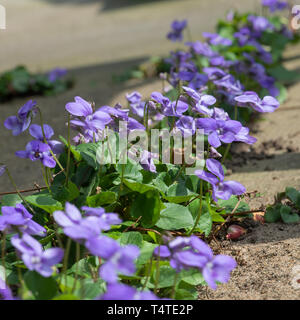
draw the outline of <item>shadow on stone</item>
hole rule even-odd
[[[99,3],[101,12],[102,11],[111,10],[140,5],[151,3],[153,2],[156,3],[164,1],[172,1],[170,0],[43,0],[41,1],[46,1],[53,4],[71,4],[82,5],[94,3]]]

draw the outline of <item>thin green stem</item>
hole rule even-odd
[[[4,230],[2,233],[2,248],[1,252],[2,264],[4,272],[4,280],[6,284],[6,272],[5,259],[6,243],[6,233]]]
[[[239,107],[235,106],[234,113],[234,120],[237,120],[238,118],[238,108]]]
[[[78,263],[80,259],[80,244],[78,243],[76,243],[76,265],[75,278],[72,290],[72,294],[75,291],[78,278]]]
[[[60,248],[63,249],[64,249],[64,247],[61,239],[58,233],[57,229],[54,231],[58,242]]]
[[[42,174],[44,179],[44,180],[49,192],[51,193],[50,186],[49,188],[49,183],[47,177],[47,173],[45,168],[42,163],[41,161]]]
[[[66,175],[66,179],[65,184],[68,188],[69,178],[70,164],[71,150],[71,146],[70,123],[71,117],[70,119],[70,115],[68,112],[68,149],[67,162]]]
[[[189,233],[187,234],[190,235],[194,232],[194,231],[198,224],[199,223],[202,212],[203,198],[202,200],[203,196],[203,180],[200,180],[200,191],[199,198],[200,202],[199,205],[199,209],[197,217],[195,221],[195,223],[193,227]]]
[[[223,156],[222,159],[221,163],[223,164],[225,161],[227,157],[231,147],[231,143],[230,143],[228,144],[227,145],[227,146]]]
[[[228,143],[223,156],[221,164],[222,162],[222,165],[225,161],[227,157],[231,147],[231,143]],[[234,120],[237,120],[238,118],[238,108],[237,106],[233,107],[235,108],[234,111]]]
[[[147,110],[148,104],[150,102],[147,102],[146,104],[145,102],[144,109],[144,113],[143,122],[146,129],[147,132],[148,123],[146,122],[148,122],[147,119]]]
[[[67,242],[64,256],[62,272],[61,277],[61,279],[60,284],[62,280],[62,278],[65,274],[65,287],[67,287],[67,276],[66,272],[67,268],[69,255],[70,251],[71,243],[71,238],[68,238]]]
[[[158,291],[158,284],[160,276],[160,247],[159,245],[158,250],[156,265],[156,270],[155,287],[154,291],[157,295]]]
[[[173,286],[172,288],[171,299],[175,299],[176,288],[179,275],[179,274],[177,271],[174,278]]]
[[[149,266],[147,272],[146,278],[142,288],[143,291],[145,289],[147,284],[150,277],[151,272],[152,268],[153,261],[153,257],[151,256],[149,263]]]
[[[19,190],[7,167],[5,168],[6,172],[6,173],[11,183],[14,187],[16,191],[16,192],[21,199],[32,212],[33,214],[34,212],[34,210],[32,208],[22,195]]]
[[[17,272],[19,281],[21,285],[20,287],[21,291],[21,295],[20,293],[21,297],[23,295],[25,286],[24,281],[22,275],[21,268],[19,267],[17,267]]]
[[[184,171],[185,167],[185,162],[181,167],[174,179],[174,183],[183,171]]]
[[[39,112],[41,124],[42,133],[43,135],[45,145],[46,144],[50,147],[49,149],[50,153],[55,161],[56,161],[57,164],[60,168],[64,174],[66,176],[67,176],[65,170],[53,152],[50,146],[49,145],[45,135],[44,128],[44,124],[43,120],[42,113],[39,107],[37,107],[38,112]]]
[[[121,180],[119,191],[117,201],[118,201],[121,195],[121,191],[123,190],[124,179],[125,165],[126,164],[122,164]]]
[[[45,167],[48,183],[49,181],[51,185],[52,179],[50,168],[46,167]]]
[[[115,159],[114,159],[111,147],[109,142],[108,129],[109,128],[106,128],[107,144],[108,150],[110,155],[111,161],[111,163],[114,163]],[[102,155],[103,153],[103,142],[102,144]],[[99,171],[100,173],[101,171],[101,165]]]

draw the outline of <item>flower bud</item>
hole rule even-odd
[[[246,233],[246,230],[240,226],[238,225],[232,225],[227,229],[227,233],[226,238],[229,239],[237,239],[241,236]]]

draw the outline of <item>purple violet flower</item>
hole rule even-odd
[[[121,283],[109,283],[107,287],[107,291],[102,295],[96,298],[95,300],[160,300],[157,296],[150,291],[138,291],[134,288],[131,286],[126,285]]]
[[[216,56],[219,54],[213,50],[208,43],[197,41],[194,42],[187,42],[186,45],[191,47],[195,54],[200,55],[211,58]]]
[[[208,80],[209,80],[207,75],[205,74],[201,74],[197,72],[194,75],[193,79],[189,82],[188,87],[189,87],[195,90],[200,89],[201,89],[207,84]]]
[[[113,225],[117,225],[122,223],[122,221],[116,213],[106,213],[104,208],[99,207],[97,208],[92,208],[87,206],[83,206],[81,209],[85,212],[85,216],[88,217],[92,216],[97,217],[99,218],[99,222],[101,230],[106,231],[110,229],[112,224]]]
[[[55,140],[50,140],[50,139],[54,134],[52,127],[46,124],[43,126],[45,137],[47,141],[47,142],[54,154],[60,154],[62,153],[64,149],[64,145],[60,142]],[[29,131],[30,135],[36,139],[42,142],[44,142],[44,138],[41,125],[34,124],[30,126]]]
[[[258,16],[250,15],[248,17],[248,21],[252,23],[252,26],[253,30],[257,33],[253,36],[257,38],[258,37],[262,34],[260,33],[267,30],[267,29],[271,30],[274,28],[272,24],[270,23],[268,19],[262,16]]]
[[[94,255],[99,256],[107,261],[100,267],[99,272],[100,277],[104,280],[109,283],[114,283],[118,281],[118,273],[129,276],[134,274],[136,269],[134,261],[138,257],[140,252],[139,248],[133,245],[128,245],[122,248],[115,240],[105,236],[98,236],[100,237],[89,238],[85,244],[86,248]]]
[[[142,95],[138,92],[135,91],[130,94],[126,94],[126,98],[131,108],[133,113],[137,115],[141,118],[143,118],[144,114],[145,101],[142,101]]]
[[[193,106],[196,111],[202,114],[212,116],[213,112],[213,110],[209,108],[211,106],[216,103],[216,98],[210,95],[202,94],[199,92],[191,88],[183,86],[184,87],[182,87],[189,97],[190,96],[193,100]]]
[[[63,68],[56,68],[52,70],[48,73],[48,78],[49,82],[53,83],[57,81],[59,79],[63,77],[67,74],[67,70]]]
[[[209,172],[202,170],[196,170],[195,173],[200,179],[206,181],[212,185],[213,191],[212,196],[215,202],[219,201],[217,199],[229,200],[232,195],[239,195],[244,194],[246,190],[244,186],[237,182],[233,181],[228,181],[224,182],[225,177],[223,168],[220,162],[214,159],[206,159],[206,166]]]
[[[146,150],[143,150],[141,154],[141,158],[140,163],[143,169],[151,172],[156,173],[156,167],[154,163],[153,159],[157,159],[159,158],[158,154],[155,154],[150,152]]]
[[[175,126],[175,127],[179,129],[184,137],[186,137],[194,135],[196,131],[195,121],[193,117],[189,116],[183,116],[178,120],[176,121]]]
[[[200,129],[204,129],[204,133],[208,135],[208,141],[213,148],[218,148],[223,143],[227,144],[235,141],[235,135],[239,132],[242,127],[241,123],[237,121],[233,120],[228,120],[226,121],[222,120],[218,120],[210,118],[200,118],[196,120],[196,126]]]
[[[71,102],[66,104],[66,110],[71,114],[77,118],[71,120],[71,124],[75,127],[79,127],[79,129],[83,131],[85,136],[87,134],[89,138],[93,137],[93,133],[97,134],[99,130],[103,130],[107,124],[109,124],[112,120],[109,114],[100,110],[93,112],[92,105],[80,97],[75,97],[75,102]]]
[[[174,42],[178,41],[182,41],[183,39],[182,31],[186,28],[187,24],[187,20],[180,21],[176,20],[172,22],[171,26],[172,30],[167,34],[167,38],[172,41]]]
[[[12,293],[10,289],[1,277],[0,278],[0,300],[16,300],[16,298],[14,298]]]
[[[235,141],[239,142],[243,142],[247,144],[254,144],[257,140],[256,138],[249,135],[249,128],[245,127],[242,127],[235,135]]]
[[[202,269],[202,274],[206,282],[213,290],[217,289],[216,281],[223,283],[227,283],[229,281],[231,272],[237,265],[236,261],[232,257],[225,255],[218,255],[214,256],[212,251],[208,245],[198,238],[192,235],[191,240],[191,247],[197,252],[204,255],[208,259],[205,265]]]
[[[213,108],[213,113],[212,118],[216,120],[221,120],[226,121],[231,120],[227,112],[224,111],[224,109],[218,108],[214,107],[216,108]]]
[[[114,119],[119,119],[125,121],[129,120],[128,119],[129,109],[122,109],[122,106],[119,104],[117,104],[113,107],[107,106],[103,106],[98,109],[100,111],[107,113]]]
[[[179,237],[162,246],[155,248],[154,253],[155,255],[159,255],[161,259],[168,259],[172,268],[179,272],[184,269],[196,268],[202,273],[205,280],[212,289],[216,289],[216,281],[223,283],[228,282],[230,276],[230,272],[237,266],[235,261],[231,256],[220,255],[214,256],[211,248],[206,243],[195,236],[188,237],[190,238]]]
[[[2,214],[0,217],[0,231],[6,230],[10,232],[19,230],[23,233],[26,233],[31,235],[46,236],[46,229],[37,223],[32,220],[32,216],[22,204],[16,204],[15,207],[8,206],[4,206],[1,208]]]
[[[70,203],[66,202],[65,207],[65,212],[61,211],[55,211],[53,214],[54,219],[63,229],[64,233],[72,239],[79,242],[83,242],[91,238],[100,236],[101,231],[105,231],[109,229],[111,224],[119,224],[122,222],[118,218],[116,214],[104,213],[102,208],[95,208],[83,207],[82,209],[87,212],[86,217],[83,217],[77,207]]]
[[[56,162],[51,155],[50,150],[50,146],[37,140],[33,140],[26,145],[26,149],[23,151],[18,151],[15,153],[17,157],[23,158],[27,158],[31,160],[31,161],[35,161],[39,159],[43,164],[46,167],[53,168],[56,166]]]
[[[128,116],[128,120],[127,127],[128,131],[139,130],[143,130],[143,131],[147,129],[140,123],[140,122],[133,118],[129,117]]]
[[[165,59],[165,62],[173,66],[180,65],[186,61],[192,58],[192,54],[191,53],[180,50],[175,52],[171,51],[170,55],[172,56],[170,57]]]
[[[223,77],[227,75],[227,73],[221,69],[216,67],[205,67],[204,69],[203,67],[203,72],[205,72],[210,80],[215,80]]]
[[[205,38],[208,39],[208,40],[211,45],[215,45],[230,46],[232,44],[232,40],[228,39],[223,37],[218,34],[212,33],[204,32],[202,33]]]
[[[280,104],[274,97],[270,96],[266,96],[261,100],[257,94],[257,93],[250,91],[246,91],[241,95],[234,98],[235,101],[239,103],[237,104],[242,107],[250,107],[254,109],[256,111],[264,113],[265,112],[273,112],[278,108]]]
[[[64,253],[63,249],[59,248],[51,248],[43,251],[42,245],[28,234],[24,234],[21,239],[17,234],[11,240],[12,245],[16,248],[22,259],[27,268],[32,271],[34,270],[40,274],[44,277],[50,277],[53,272],[53,266],[57,264],[62,260]]]
[[[18,114],[17,116],[11,116],[6,119],[4,123],[4,125],[8,130],[12,130],[12,135],[16,136],[25,131],[29,126],[33,117],[35,116],[36,112],[35,105],[36,107],[36,101],[29,100],[26,104],[19,109]]]
[[[217,87],[223,89],[231,95],[235,95],[233,96],[239,95],[243,93],[243,88],[239,80],[237,80],[231,75],[229,74],[218,80],[215,80],[214,83]]]
[[[234,37],[238,40],[240,46],[243,46],[247,44],[251,36],[251,32],[249,28],[247,27],[241,27],[238,32],[234,33]]]
[[[161,104],[162,108],[162,113],[166,116],[174,116],[178,117],[182,116],[182,114],[188,110],[189,106],[186,102],[181,99],[183,98],[179,98],[179,99],[180,100],[171,102],[168,98],[163,96],[161,93],[157,92],[153,92],[151,95],[151,99],[152,99],[159,104]]]

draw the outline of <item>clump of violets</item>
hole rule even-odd
[[[277,60],[271,49],[264,45],[263,39],[265,34],[278,32],[289,37],[286,29],[277,30],[277,24],[262,16],[248,15],[239,21],[239,15],[231,12],[227,18],[228,24],[238,23],[231,33],[203,33],[204,40],[184,43],[187,48],[171,53],[166,62],[170,68],[168,73],[162,75],[163,85],[168,84],[161,92],[153,91],[146,101],[139,92],[134,91],[126,95],[127,104],[125,109],[118,102],[114,107],[106,105],[96,108],[95,104],[77,96],[65,106],[69,119],[68,126],[77,131],[72,148],[69,140],[66,147],[58,141],[52,140],[54,133],[52,127],[46,124],[30,124],[37,111],[36,102],[29,100],[19,111],[17,116],[10,117],[3,123],[15,136],[27,130],[34,140],[27,143],[25,150],[15,152],[18,157],[41,162],[44,167],[53,168],[58,164],[62,172],[45,169],[44,175],[47,186],[39,198],[40,193],[25,198],[17,191],[23,203],[1,207],[0,224],[2,251],[10,255],[13,249],[24,264],[20,274],[34,272],[55,282],[60,278],[54,298],[64,294],[81,295],[85,288],[77,289],[83,279],[93,290],[101,281],[107,289],[94,300],[157,300],[165,296],[177,297],[176,291],[184,279],[186,270],[201,273],[209,288],[217,289],[218,283],[227,283],[237,264],[234,258],[221,254],[215,255],[210,247],[193,233],[198,227],[205,201],[214,211],[218,206],[219,199],[228,200],[233,196],[242,196],[247,189],[237,181],[225,180],[224,168],[219,159],[225,160],[231,144],[235,142],[255,143],[257,139],[249,134],[249,129],[238,120],[245,107],[258,112],[272,112],[280,106],[278,100],[279,86],[269,70]],[[189,157],[198,160],[197,140],[199,131],[206,135],[203,165],[203,170],[196,170],[189,184],[184,173],[187,162],[180,167],[176,166],[175,155],[189,146],[185,144],[175,148],[175,143],[164,150],[162,132],[157,136],[163,155],[171,150],[172,160],[162,163],[158,154],[143,145],[144,140],[151,137],[151,128],[167,129],[167,133],[179,133],[179,137],[191,137],[192,145]],[[127,144],[129,165],[121,163],[99,164],[99,155],[96,151],[97,164],[94,166],[94,146],[107,143],[105,152],[109,153],[109,137],[110,133],[131,136]],[[187,237],[165,238],[164,231],[171,231],[160,222],[175,219],[161,213],[168,206],[178,214],[188,209],[186,204],[191,195],[191,201],[199,199],[199,210],[191,229],[179,221],[173,227],[188,233]],[[187,20],[174,20],[167,38],[174,42],[183,40],[183,32],[187,27]],[[15,299],[9,287],[10,280],[5,269],[8,262],[3,261],[4,279],[0,279],[0,299]],[[161,265],[175,275],[172,286],[161,288],[159,284],[159,269]],[[263,0],[263,5],[269,7],[271,12],[285,8],[285,1]],[[48,73],[48,80],[53,83],[65,75],[66,70],[57,68]],[[257,87],[268,90],[269,95],[256,94]],[[6,170],[6,166],[0,163],[0,177]],[[106,207],[89,207],[98,202]],[[88,143],[86,150],[77,145]],[[154,293],[144,288],[155,288]],[[76,256],[69,258],[74,252],[76,246]],[[224,153],[220,147],[227,145]],[[34,221],[44,221],[42,226]],[[121,124],[125,129],[121,134]],[[115,144],[120,147],[120,140]],[[66,250],[62,249],[66,242]],[[66,171],[61,164],[66,165]]]
[[[292,40],[293,36],[289,30],[283,26],[280,30],[266,18],[262,16],[252,15],[248,15],[246,20],[239,26],[237,31],[229,38],[225,38],[217,33],[210,33],[204,32],[203,35],[206,40],[205,42],[197,41],[184,43],[190,49],[186,52],[182,50],[170,53],[171,57],[165,60],[171,67],[167,80],[173,87],[177,87],[181,81],[186,86],[207,93],[212,90],[218,96],[223,96],[225,102],[230,105],[234,106],[235,102],[234,97],[242,94],[245,89],[244,83],[244,77],[238,75],[245,75],[252,80],[268,91],[271,96],[276,97],[280,94],[275,78],[269,74],[265,67],[273,63],[273,57],[268,48],[261,43],[261,39],[265,33],[272,33],[279,32]],[[243,58],[239,59],[229,58],[225,55],[227,48],[236,45],[241,47],[248,46],[254,49],[250,52],[242,52]],[[215,68],[222,72],[222,75],[217,77],[211,74],[207,79],[206,71],[210,72]],[[204,67],[199,67],[199,60],[205,60]],[[279,1],[275,2],[280,6]]]
[[[166,245],[162,245],[154,249],[154,255],[159,255],[161,259],[166,259],[170,261],[170,265],[178,272],[182,270],[186,270],[195,268],[201,271],[203,276],[209,287],[215,290],[217,287],[217,282],[225,283],[229,281],[231,271],[237,266],[236,262],[232,257],[225,255],[218,255],[214,256],[213,252],[207,244],[196,236],[192,236],[188,238],[180,237],[170,241]]]

